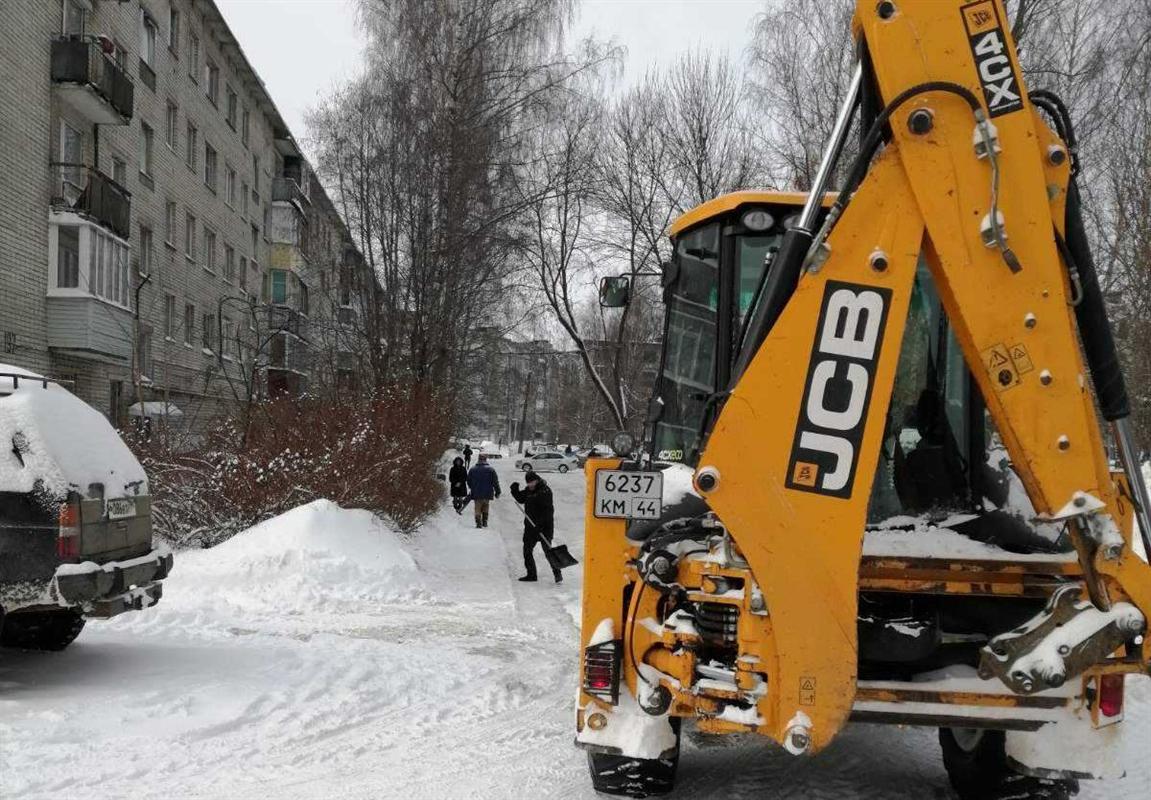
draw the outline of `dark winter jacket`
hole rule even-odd
[[[554,528],[554,505],[552,492],[548,484],[541,478],[536,483],[534,488],[525,487],[521,489],[518,483],[512,483],[511,492],[516,501],[523,505],[525,513],[525,533],[534,534],[537,530],[542,533],[551,534]]]
[[[465,497],[468,493],[468,475],[462,459],[457,457],[455,458],[448,477],[450,488],[450,495],[453,497]]]
[[[501,491],[497,474],[493,468],[485,462],[480,462],[467,473],[467,483],[474,500],[489,500],[500,497]]]

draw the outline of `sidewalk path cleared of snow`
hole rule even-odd
[[[380,800],[388,798],[593,798],[582,753],[575,749],[572,705],[578,654],[579,566],[565,572],[565,583],[520,584],[522,526],[516,507],[507,494],[493,506],[490,529],[475,530],[469,509],[460,518],[447,507],[411,538],[394,535],[367,514],[316,502],[259,526],[212,550],[181,553],[159,607],[88,626],[77,642],[63,654],[0,652],[0,799],[178,798],[310,800]],[[686,736],[676,797],[924,800],[950,797],[933,730],[853,725],[820,757],[797,760],[759,738]],[[1151,768],[1145,752],[1151,737],[1151,681],[1130,680],[1126,780],[1085,785],[1081,797],[1129,800],[1151,796]],[[582,561],[583,474],[549,477],[557,499],[557,536]],[[509,459],[497,463],[505,489],[516,478]]]

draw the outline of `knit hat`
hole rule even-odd
[[[525,473],[524,477],[525,483],[529,483],[540,480],[540,479],[537,473],[529,470]]]

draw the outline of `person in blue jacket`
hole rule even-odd
[[[486,454],[480,453],[476,466],[472,467],[467,476],[467,482],[474,505],[476,528],[486,528],[488,524],[489,505],[492,500],[500,497],[501,491],[498,476],[494,469],[488,464]]]

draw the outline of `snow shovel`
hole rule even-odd
[[[561,570],[567,567],[575,566],[579,563],[570,553],[566,545],[551,545],[539,530],[524,508],[518,501],[514,501],[528,521],[534,528],[539,539],[546,559],[550,567],[554,570]]]

